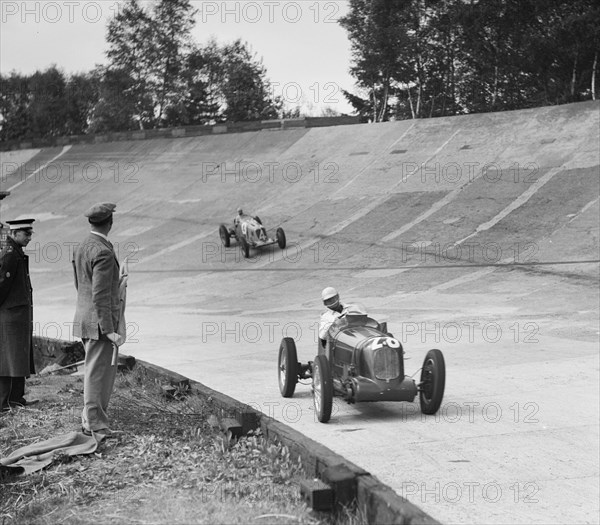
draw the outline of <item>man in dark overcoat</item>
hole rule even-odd
[[[120,317],[119,264],[112,244],[107,237],[113,225],[113,213],[117,205],[110,203],[101,203],[93,206],[85,213],[91,230],[88,236],[76,249],[73,262],[75,285],[77,292],[77,302],[72,335],[82,339],[85,350],[84,381],[84,406],[82,414],[82,431],[87,434],[95,433],[107,435],[111,433],[107,411],[115,380],[117,364],[113,356],[122,340],[118,333]]]
[[[25,379],[35,372],[32,341],[33,325],[33,304],[32,287],[30,282],[28,257],[23,250],[29,243],[33,234],[32,219],[6,221],[10,228],[6,243],[0,254],[0,411],[8,411],[12,407],[32,404],[24,399],[25,387]]]

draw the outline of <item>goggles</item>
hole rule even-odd
[[[339,295],[336,295],[332,297],[327,299],[326,299],[323,301],[325,306],[328,307],[328,308],[337,306],[339,303]]]

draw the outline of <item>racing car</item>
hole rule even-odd
[[[234,221],[233,227],[228,227],[224,224],[219,225],[219,233],[223,247],[229,247],[233,236],[240,244],[241,251],[244,257],[248,259],[250,252],[250,248],[260,248],[277,243],[280,249],[286,248],[286,237],[283,229],[280,227],[276,229],[275,238],[268,236],[267,232],[258,216],[240,215]]]
[[[413,401],[418,393],[421,411],[425,414],[436,414],[441,404],[445,387],[445,362],[442,352],[437,349],[429,350],[425,356],[418,384],[411,376],[405,376],[404,363],[404,351],[401,343],[387,331],[387,323],[379,323],[366,315],[364,308],[349,307],[346,314],[336,320],[329,329],[325,345],[319,339],[318,352],[314,360],[304,364],[298,361],[295,340],[290,337],[283,338],[279,347],[278,362],[278,381],[281,395],[286,398],[292,397],[299,379],[312,379],[313,400],[317,419],[324,424],[331,418],[333,396],[338,395],[349,403],[376,401]]]

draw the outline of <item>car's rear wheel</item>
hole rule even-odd
[[[286,237],[283,229],[281,228],[277,228],[276,233],[276,237],[278,245],[280,249],[284,249],[286,246]]]
[[[444,395],[446,374],[444,357],[441,351],[437,349],[432,349],[426,355],[421,373],[421,381],[419,386],[420,394],[419,392],[421,411],[425,414],[434,414],[438,411]]]
[[[333,387],[331,373],[329,363],[327,359],[324,355],[317,355],[313,364],[313,397],[315,410],[317,418],[320,422],[324,423],[328,422],[331,416],[333,395]]]
[[[250,247],[247,241],[244,237],[241,237],[240,242],[240,246],[242,253],[245,258],[248,258],[249,256]]]
[[[293,396],[298,379],[298,366],[296,345],[294,339],[289,337],[286,337],[282,339],[279,349],[278,368],[279,387],[282,396],[287,398]]]
[[[224,247],[229,247],[230,245],[230,237],[229,232],[226,226],[222,224],[221,224],[219,228],[219,233],[221,240],[222,243]]]

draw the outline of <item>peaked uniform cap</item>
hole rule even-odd
[[[89,208],[84,215],[88,218],[91,223],[99,223],[109,218],[116,209],[116,204],[110,203],[98,203]]]
[[[18,230],[25,230],[33,228],[32,224],[36,219],[18,219],[20,220],[5,221],[9,226],[11,231]]]

